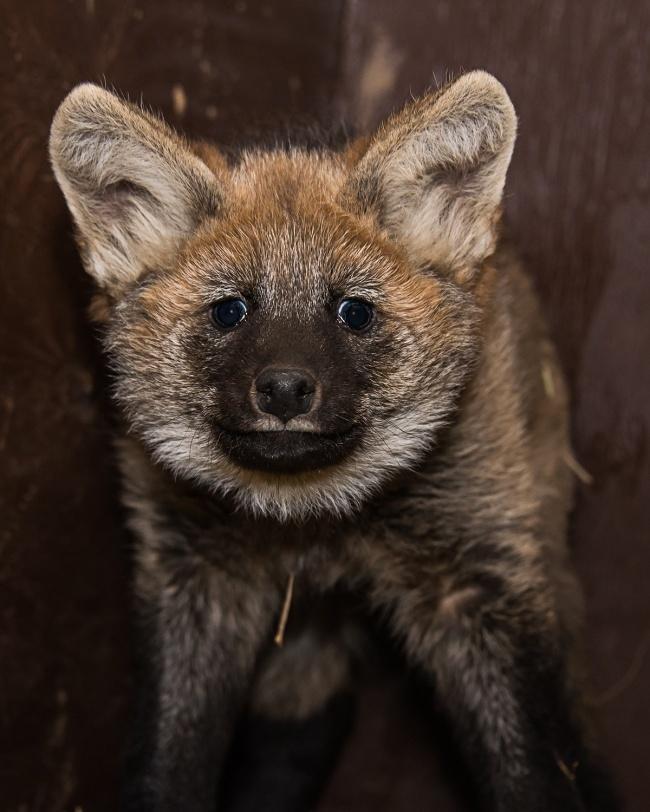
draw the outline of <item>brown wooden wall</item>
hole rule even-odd
[[[188,134],[231,141],[256,122],[310,116],[324,123],[344,120],[363,130],[413,93],[462,69],[484,66],[506,83],[520,115],[520,134],[509,182],[506,207],[510,229],[537,280],[574,392],[575,449],[594,482],[580,489],[574,524],[575,554],[588,596],[590,650],[605,745],[632,812],[650,809],[650,586],[650,4],[645,0],[413,0],[403,4],[384,0],[126,0],[0,0],[0,808],[16,812],[105,812],[115,808],[115,779],[128,690],[126,547],[110,452],[110,417],[101,365],[84,311],[90,293],[72,245],[69,219],[46,162],[46,140],[50,117],[66,91],[81,80],[103,81],[161,111]],[[464,810],[454,765],[447,764],[444,736],[431,743],[399,680],[388,673],[365,688],[359,723],[320,812]]]

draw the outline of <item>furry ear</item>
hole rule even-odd
[[[50,135],[50,156],[55,175],[78,227],[82,251],[87,269],[104,288],[121,285],[135,279],[145,269],[159,266],[204,219],[216,212],[219,201],[219,187],[215,176],[178,136],[159,120],[97,86],[86,84],[77,87],[64,99],[54,118]]]
[[[374,210],[390,235],[402,243],[414,262],[421,264],[439,264],[459,271],[475,266],[494,250],[503,188],[516,134],[516,118],[513,106],[503,86],[489,74],[478,71],[464,75],[441,90],[418,99],[390,118],[372,138],[365,153],[353,170],[345,194],[364,210]]]

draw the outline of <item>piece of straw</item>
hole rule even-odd
[[[285,632],[293,596],[294,582],[295,577],[294,573],[290,573],[288,580],[283,604],[276,633],[274,639],[275,644],[279,646],[283,646]]]
[[[555,398],[557,393],[552,368],[547,362],[542,362],[541,369],[541,373],[544,389],[547,396],[552,399]]]
[[[563,457],[565,463],[581,482],[589,486],[593,484],[594,480],[593,476],[581,465],[572,452],[571,449],[565,449]]]

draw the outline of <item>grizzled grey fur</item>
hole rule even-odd
[[[99,285],[93,315],[100,322],[124,429],[118,451],[135,547],[135,589],[140,646],[138,717],[127,761],[124,807],[130,810],[201,812],[214,809],[303,810],[311,808],[344,729],[341,699],[349,692],[359,636],[345,597],[357,594],[372,615],[384,617],[393,636],[445,708],[485,809],[503,812],[615,809],[590,741],[584,710],[579,650],[581,599],[564,540],[572,490],[565,386],[530,283],[514,256],[498,241],[501,199],[516,132],[516,116],[505,89],[490,75],[474,71],[407,105],[373,134],[338,150],[247,150],[227,159],[215,146],[186,143],[158,119],[96,86],[81,85],[64,100],[53,122],[50,145],[53,168],[74,218],[84,263]],[[295,589],[283,646],[272,645],[289,583]],[[261,748],[275,729],[285,743],[247,761],[244,744]],[[239,759],[227,758],[237,720],[244,725]],[[288,731],[301,743],[298,758],[291,755]]]

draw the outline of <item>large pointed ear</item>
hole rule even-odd
[[[53,121],[50,137],[50,156],[55,175],[77,225],[86,267],[102,287],[111,288],[135,279],[145,269],[159,267],[197,227],[203,219],[215,213],[219,204],[219,185],[214,175],[177,135],[159,120],[97,86],[86,84],[76,87],[62,102]]]
[[[456,270],[473,268],[494,250],[503,188],[516,134],[516,118],[513,106],[503,86],[491,75],[479,71],[465,74],[441,90],[418,99],[390,118],[372,138],[366,151],[352,171],[345,193],[348,201],[365,211],[374,211],[390,236],[399,241],[416,264],[440,264]]]

